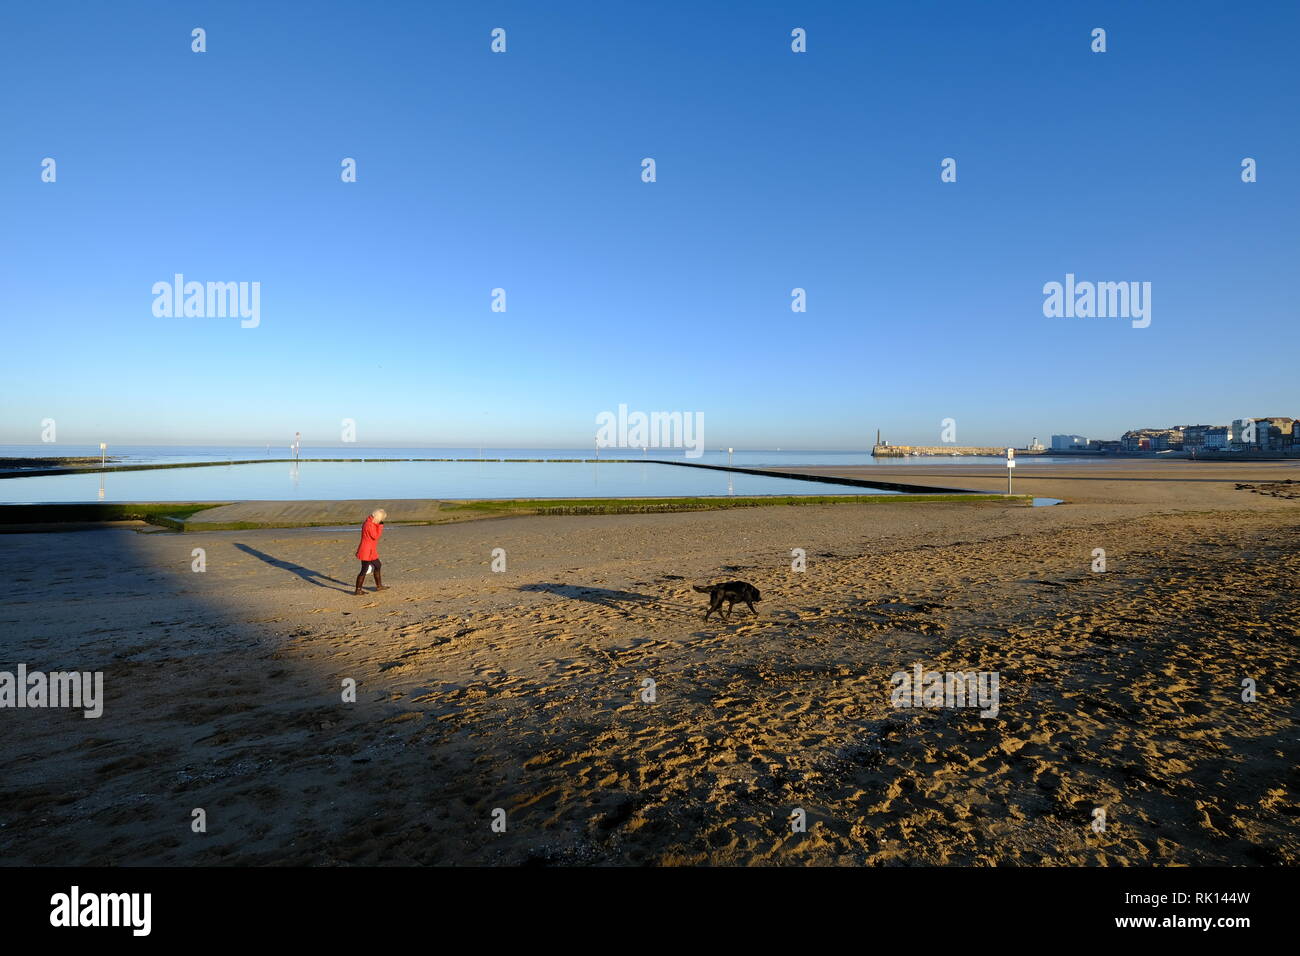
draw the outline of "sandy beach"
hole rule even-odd
[[[833,505],[672,514],[511,518],[406,528],[394,503],[381,549],[388,592],[351,595],[357,527],[174,534],[143,526],[3,536],[5,669],[104,671],[106,704],[99,720],[71,711],[11,710],[0,746],[0,862],[7,864],[964,864],[1295,864],[1300,862],[1299,671],[1300,506],[1284,481],[1300,478],[1297,464],[1122,463],[1020,467],[1014,490],[1067,500],[1047,509],[984,503]],[[927,670],[997,672],[999,713],[892,706],[890,676],[920,664]],[[757,618],[739,607],[729,621],[702,621],[705,599],[691,584],[747,579],[764,593]],[[1005,471],[924,464],[889,469],[889,478],[1003,491]],[[490,570],[494,548],[506,549],[506,571]],[[806,571],[792,571],[792,548],[806,551]],[[356,703],[342,702],[342,682],[356,680]],[[194,809],[206,812],[207,832],[192,832]],[[807,832],[792,832],[794,809],[805,811]],[[1258,699],[1242,701],[1242,680],[1254,680]],[[1092,570],[1096,548],[1105,549],[1106,572]],[[193,572],[194,548],[203,548],[206,571]],[[495,809],[504,810],[505,832],[491,829]]]

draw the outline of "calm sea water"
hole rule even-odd
[[[157,471],[93,473],[0,480],[0,503],[111,502],[147,501],[443,498],[448,499],[859,494],[890,493],[852,486],[736,474],[655,464],[651,458],[674,459],[706,464],[728,464],[727,451],[707,451],[698,459],[686,459],[682,451],[652,450],[637,463],[554,461],[594,458],[596,449],[458,448],[436,447],[401,448],[336,445],[301,447],[300,458],[363,458],[365,462],[286,462]],[[967,457],[873,459],[869,451],[774,450],[736,450],[729,461],[736,466],[778,468],[797,465],[865,465],[879,467],[884,481],[893,467],[921,464],[970,465],[1003,463],[1003,458]],[[288,446],[222,446],[120,445],[107,450],[119,464],[154,464],[291,458]],[[0,446],[0,457],[66,457],[99,455],[97,445],[29,444]],[[1098,460],[1089,458],[1039,456],[1017,459],[1021,466],[1060,462],[1075,464]],[[601,449],[601,458],[639,458],[638,453],[622,449]],[[487,459],[543,459],[538,461],[411,461],[419,458]]]
[[[378,460],[362,462],[319,462],[247,464],[129,472],[107,472],[0,479],[0,503],[113,502],[336,499],[346,500],[613,497],[888,494],[868,488],[750,475],[653,463],[481,462],[423,462]]]
[[[546,449],[479,447],[426,447],[398,448],[343,445],[302,445],[300,458],[353,458],[380,459],[447,458],[584,459],[596,457],[596,449]],[[979,457],[873,458],[869,450],[853,451],[762,450],[736,449],[730,463],[744,467],[808,465],[871,465],[886,467],[939,464],[970,465],[1004,462],[1001,457]],[[288,445],[226,446],[206,446],[122,445],[109,447],[107,454],[125,464],[292,458]],[[728,464],[727,450],[706,450],[700,458],[686,459],[682,449],[651,449],[643,455],[639,450],[610,448],[599,450],[600,458],[682,460],[705,464]],[[75,457],[100,455],[98,445],[42,444],[0,445],[0,457]],[[1077,463],[1104,460],[1087,457],[1026,456],[1018,459],[1018,467],[1040,463]]]

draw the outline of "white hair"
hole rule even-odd
[[[372,512],[370,517],[380,524],[385,521],[387,516],[385,509],[377,509]]]

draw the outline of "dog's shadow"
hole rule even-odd
[[[659,610],[668,610],[684,613],[686,606],[668,603],[656,596],[621,590],[554,583],[537,583],[519,586],[518,590],[528,592],[542,592],[572,600],[582,601],[613,609],[627,611],[629,607]]]

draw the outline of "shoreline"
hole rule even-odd
[[[426,457],[321,457],[238,459],[180,462],[120,463],[122,458],[108,458],[118,463],[101,465],[98,459],[87,457],[55,458],[0,458],[0,479],[189,468],[222,467],[262,464],[419,462],[509,463],[660,464],[792,477],[784,471],[766,466],[726,465],[671,459],[628,458]],[[1021,460],[1049,457],[1066,458],[1095,463],[1191,464],[1206,463],[1250,466],[1255,464],[1284,463],[1300,464],[1300,455],[1275,455],[1226,453],[1219,455],[1092,453],[1015,449]],[[949,461],[953,458],[977,457],[988,458],[1001,456],[942,453],[921,455],[870,455],[883,460],[906,460],[908,465],[781,465],[780,469],[872,468],[878,472],[888,466],[889,472],[924,465],[931,460]],[[16,464],[28,460],[39,462],[68,462],[63,464],[29,468]],[[948,464],[944,468],[985,467],[983,463]],[[1035,468],[1060,466],[1059,462],[1045,466],[1036,464]],[[867,452],[843,452],[866,456]]]
[[[887,495],[779,495],[460,499],[381,499],[393,516],[420,512],[414,523],[440,523],[477,516],[582,513],[605,514],[718,510],[731,508],[886,502],[936,502],[948,499],[1032,503],[1032,499],[1054,499],[1064,503],[1157,504],[1177,510],[1186,510],[1190,501],[1203,500],[1217,507],[1235,507],[1244,486],[1259,487],[1259,494],[1290,495],[1283,487],[1300,479],[1300,462],[1153,462],[1130,459],[1079,467],[1067,464],[1039,464],[1012,472],[1011,496],[1007,496],[1007,468],[998,464],[888,466],[887,470],[874,465],[786,466],[782,470],[661,461],[651,463],[868,488],[893,489],[904,493]],[[379,498],[185,502],[121,502],[17,503],[0,505],[0,526],[71,522],[143,520],[175,530],[214,530],[221,521],[229,530],[262,527],[329,526],[352,523],[347,501],[374,507]],[[882,481],[883,473],[905,481]],[[195,513],[207,510],[215,513],[198,518]],[[966,487],[953,489],[955,481]]]
[[[988,494],[975,492],[873,495],[743,496],[612,498],[419,499],[375,499],[263,500],[216,502],[0,504],[0,531],[59,530],[66,522],[92,527],[98,524],[131,521],[179,532],[197,532],[267,528],[342,527],[354,525],[358,513],[381,505],[395,517],[391,525],[416,526],[507,517],[698,512],[748,508],[804,507],[830,505],[968,502],[1016,507],[1032,505],[1034,496]]]

